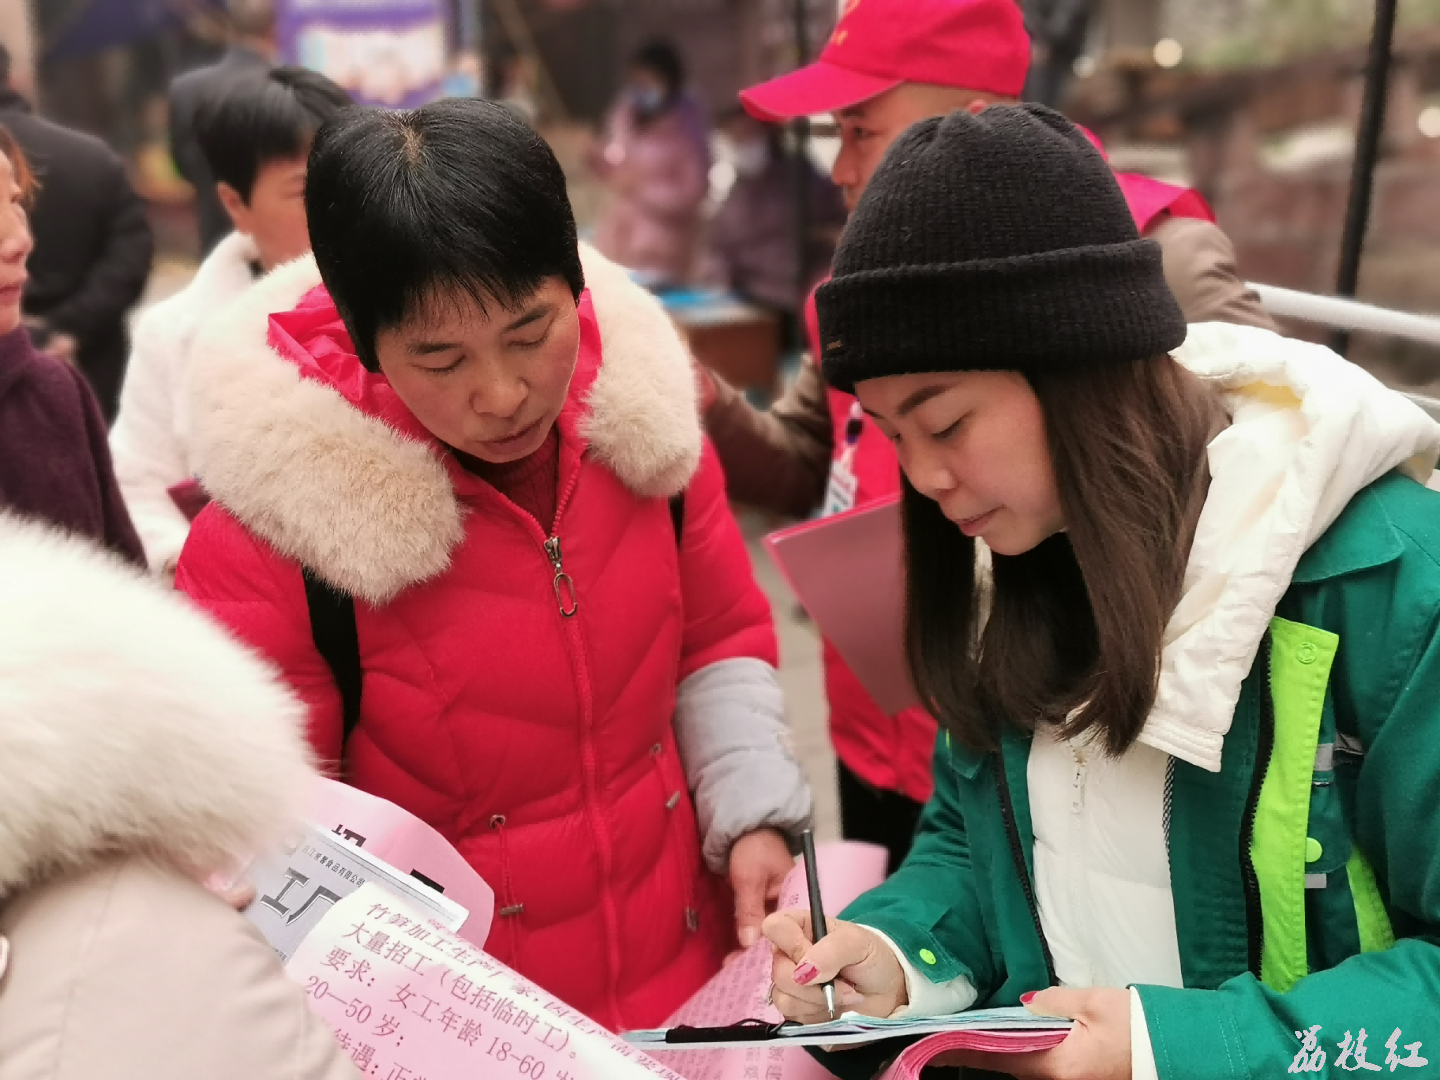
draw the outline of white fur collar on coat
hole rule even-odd
[[[303,804],[313,773],[303,733],[306,712],[277,675],[179,597],[81,539],[0,513],[0,762],[0,898],[54,875],[79,871],[110,857],[141,855],[202,878],[281,839]]]
[[[462,512],[445,468],[433,449],[358,411],[335,390],[308,378],[268,346],[269,315],[289,310],[321,280],[312,256],[277,269],[199,333],[191,385],[194,458],[198,475],[211,495],[281,553],[302,562],[339,590],[382,605],[406,587],[443,573],[463,535]],[[663,499],[683,490],[699,465],[702,440],[690,354],[658,301],[591,248],[581,244],[582,260],[602,339],[603,363],[586,403],[590,411],[582,431],[591,451],[634,492]]]

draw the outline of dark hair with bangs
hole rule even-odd
[[[250,73],[220,82],[202,101],[196,111],[195,133],[215,180],[233,188],[248,205],[258,172],[270,162],[296,159],[305,153],[318,128],[352,103],[345,91],[326,76],[303,68],[279,67],[258,73]]]
[[[584,287],[575,223],[562,169],[547,143],[503,105],[477,99],[448,99],[404,113],[373,108],[349,110],[317,133],[307,173],[306,206],[313,250],[323,280],[346,325],[360,361],[371,371],[379,371],[375,342],[379,332],[400,325],[439,297],[467,293],[484,311],[492,300],[510,310],[523,302],[550,277],[563,277],[577,301]]]
[[[630,67],[648,70],[657,75],[665,84],[669,93],[673,95],[683,89],[686,79],[685,65],[678,49],[670,39],[657,37],[647,41],[631,55]]]
[[[923,702],[955,738],[973,750],[994,750],[1006,724],[1029,730],[1051,723],[1067,738],[1093,728],[1105,750],[1118,755],[1137,739],[1156,697],[1164,631],[1180,597],[1194,531],[1209,486],[1207,444],[1228,421],[1219,394],[1168,356],[1071,372],[1027,375],[1042,409],[1066,529],[1019,556],[992,555],[988,591],[976,567],[976,544],[946,519],[937,504],[903,481],[902,507],[907,561],[906,643],[910,668]]]

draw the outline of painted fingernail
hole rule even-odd
[[[812,963],[807,961],[798,966],[795,971],[793,977],[794,982],[798,985],[807,985],[815,979],[818,973],[817,967]]]
[[[1021,995],[1019,999],[1021,1005],[1026,1005],[1037,996],[1037,992],[1032,991]]]

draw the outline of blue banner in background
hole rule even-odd
[[[412,108],[439,97],[447,65],[445,0],[277,0],[278,46],[283,60],[324,73],[345,88],[357,102],[395,108]]]

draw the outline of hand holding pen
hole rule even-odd
[[[805,829],[802,833],[802,855],[806,876],[811,916],[811,934],[813,942],[818,943],[825,938],[827,931],[812,829]],[[830,1020],[837,1017],[834,985],[832,980],[823,983],[822,988]]]
[[[885,1018],[908,1002],[903,968],[883,939],[867,928],[839,920],[828,920],[817,941],[812,913],[804,910],[780,911],[768,917],[761,930],[774,948],[772,1001],[787,1020],[808,1024],[822,1023],[849,1011]],[[827,1003],[826,989],[831,990],[833,1007]],[[816,896],[816,914],[823,918]]]

